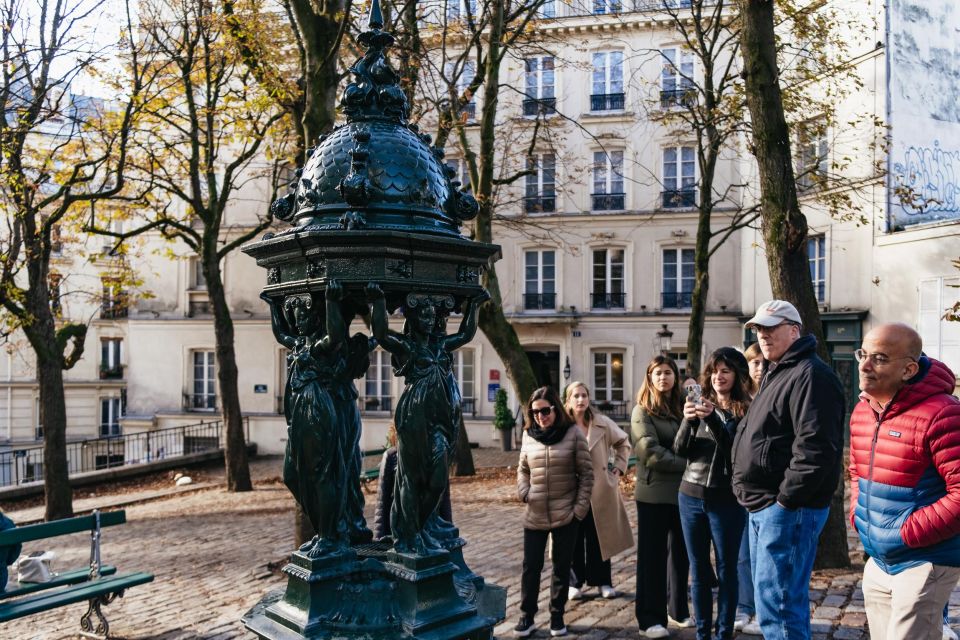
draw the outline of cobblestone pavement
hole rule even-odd
[[[232,495],[219,488],[205,489],[126,507],[128,524],[103,530],[103,559],[124,571],[148,571],[156,575],[155,582],[130,589],[126,596],[106,608],[114,637],[129,640],[165,640],[250,638],[238,620],[266,592],[283,584],[282,576],[266,567],[268,563],[282,563],[292,547],[293,501],[279,480],[280,460],[260,460],[255,465],[256,491]],[[512,474],[485,472],[482,480],[455,479],[452,488],[455,519],[468,543],[464,556],[476,572],[508,589],[507,620],[494,630],[499,637],[510,637],[518,612],[522,536],[520,522],[522,507],[515,501]],[[635,576],[633,553],[624,553],[613,560],[615,586],[622,594],[618,599],[602,600],[592,591],[586,599],[568,604],[566,620],[572,636],[592,640],[638,637],[633,612]],[[862,565],[847,571],[816,572],[809,588],[815,638],[848,640],[866,638],[862,595],[857,587]],[[0,625],[0,638],[7,640],[57,640],[77,637],[78,621],[86,606],[79,604]],[[83,566],[89,556],[88,536],[78,535],[56,539],[59,567]],[[516,454],[484,450],[475,452],[478,466],[515,464]],[[545,570],[541,590],[541,611],[547,612],[548,574]],[[960,614],[960,591],[953,592],[951,615]],[[672,629],[674,638],[693,639],[693,630]],[[547,637],[545,612],[538,619],[538,637]],[[627,511],[635,519],[632,506]]]

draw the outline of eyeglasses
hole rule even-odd
[[[538,409],[536,408],[531,408],[531,412],[534,417],[547,417],[553,412],[554,408],[551,404],[551,406],[543,407]]]
[[[771,326],[756,325],[751,328],[753,333],[756,335],[760,335],[762,333],[771,333],[781,327],[786,326],[797,326],[795,322],[786,321],[779,324]]]
[[[868,359],[869,359],[872,365],[881,367],[897,360],[907,359],[913,361],[915,361],[914,357],[908,356],[893,358],[881,353],[868,353],[862,349],[858,349],[853,353],[858,363],[862,363]]]

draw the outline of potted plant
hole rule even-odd
[[[494,427],[499,430],[502,450],[506,452],[512,450],[513,429],[515,425],[514,417],[508,406],[507,392],[503,389],[499,389],[496,393],[495,397],[494,412]]]

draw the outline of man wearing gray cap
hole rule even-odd
[[[734,493],[749,513],[748,526],[757,617],[765,640],[810,638],[808,587],[820,532],[824,525],[841,468],[844,404],[841,383],[830,367],[816,355],[817,340],[811,335],[801,335],[802,321],[795,307],[787,301],[774,300],[761,305],[745,326],[754,330],[767,365],[757,395],[738,428],[732,451]]]

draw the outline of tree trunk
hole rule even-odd
[[[335,107],[339,84],[338,63],[338,35],[342,21],[350,18],[344,15],[344,5],[343,1],[322,3],[322,8],[306,0],[297,0],[290,5],[296,20],[296,27],[303,42],[305,58],[304,63],[304,109],[301,124],[307,147],[315,145],[318,137],[332,129],[335,118]]]
[[[706,304],[710,287],[709,262],[711,205],[708,199],[712,197],[709,192],[704,196],[701,191],[701,203],[695,249],[694,261],[695,283],[692,295],[687,344],[686,375],[699,380],[703,352],[703,333],[705,324]]]
[[[461,421],[456,447],[454,465],[455,469],[454,474],[459,477],[466,476],[473,476],[476,472],[465,424]]]
[[[806,255],[807,222],[798,205],[788,126],[784,114],[779,79],[774,28],[774,3],[769,0],[739,0],[742,21],[741,48],[744,63],[745,91],[753,129],[753,151],[758,163],[761,191],[761,223],[774,298],[789,300],[797,307],[806,330],[817,337],[819,353],[826,361],[830,361]],[[831,505],[830,512],[818,549],[816,564],[819,568],[840,568],[849,566],[842,479]]]
[[[60,362],[51,362],[38,353],[37,374],[39,386],[40,422],[43,428],[43,470],[45,505],[45,516],[46,521],[72,517],[72,491],[69,481],[68,462],[66,452],[66,412],[63,383],[63,371]],[[51,344],[55,343],[51,331]]]
[[[253,489],[250,475],[238,386],[238,371],[236,361],[234,327],[226,301],[218,264],[205,267],[208,289],[208,294],[214,310],[214,325],[216,344],[216,359],[218,384],[222,407],[222,413],[225,429],[225,461],[227,490],[233,492],[251,491]]]

